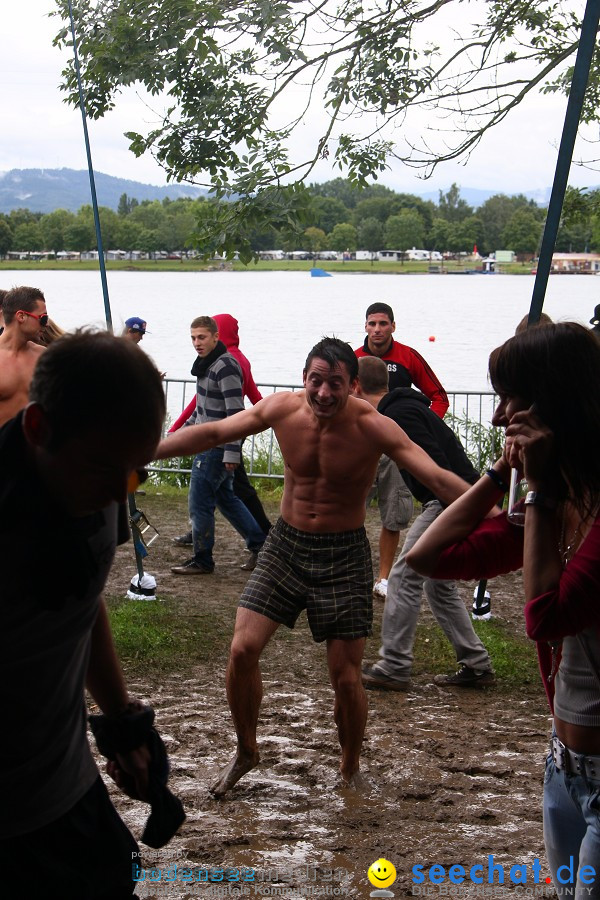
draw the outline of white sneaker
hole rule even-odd
[[[385,601],[387,597],[388,579],[382,579],[375,582],[373,589],[373,596],[378,599]]]

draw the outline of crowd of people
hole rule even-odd
[[[459,690],[481,689],[496,683],[491,658],[474,629],[455,582],[523,569],[526,630],[535,643],[554,721],[544,783],[544,833],[548,861],[559,895],[565,890],[555,874],[573,858],[578,873],[575,897],[600,897],[600,847],[600,465],[600,399],[588,386],[600,375],[597,307],[589,330],[575,323],[528,323],[490,355],[489,376],[499,400],[492,422],[507,434],[501,456],[483,475],[476,471],[444,418],[449,400],[439,380],[419,353],[394,339],[394,312],[386,303],[372,303],[365,312],[365,342],[355,350],[337,338],[322,338],[308,353],[302,374],[303,390],[261,396],[239,344],[238,321],[228,314],[198,316],[190,324],[196,397],[161,440],[166,408],[161,373],[139,346],[147,330],[147,320],[133,315],[119,337],[87,330],[66,334],[51,322],[43,293],[32,287],[0,291],[0,460],[5,476],[0,484],[0,549],[4,628],[2,697],[7,733],[0,752],[0,781],[4,796],[0,853],[9,893],[16,896],[28,859],[42,864],[49,897],[119,899],[133,894],[130,863],[138,847],[112,805],[91,754],[86,733],[86,688],[102,711],[93,727],[110,776],[124,792],[153,806],[143,839],[165,843],[183,821],[183,811],[166,787],[166,756],[151,709],[130,696],[114,649],[102,591],[117,545],[128,539],[126,499],[150,460],[193,455],[189,497],[190,529],[173,540],[194,554],[171,571],[174,575],[216,577],[215,510],[219,510],[242,537],[247,551],[242,568],[250,573],[239,602],[226,675],[227,694],[238,749],[210,790],[220,798],[261,761],[256,731],[263,695],[259,659],[280,624],[291,629],[304,609],[314,641],[325,644],[344,783],[361,791],[369,786],[359,764],[367,717],[366,690],[410,691],[415,630],[423,593],[456,654],[458,671],[434,676],[437,685]],[[243,467],[242,440],[272,428],[286,465],[280,516],[272,525]],[[364,516],[375,484],[382,518],[378,578],[374,581]],[[501,509],[513,469],[528,482],[523,525],[514,524]],[[363,665],[364,644],[372,629],[373,597],[385,601],[379,661]],[[44,577],[32,563],[31,551],[44,547]],[[400,534],[413,517],[413,498],[420,505],[396,560]]]

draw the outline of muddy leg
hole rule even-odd
[[[365,638],[353,640],[328,640],[328,663],[331,682],[335,692],[334,717],[337,726],[342,755],[340,766],[340,771],[344,781],[355,786],[363,780],[358,777],[361,750],[367,718],[367,701],[361,678],[361,663],[364,650]]]
[[[245,608],[240,607],[237,612],[236,623],[227,672],[227,695],[239,747],[234,757],[221,773],[218,779],[209,791],[216,797],[221,797],[259,762],[256,733],[259,711],[263,692],[259,664],[261,652],[278,626],[276,622]]]

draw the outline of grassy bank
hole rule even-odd
[[[239,262],[225,263],[214,261],[186,260],[143,260],[139,261],[107,261],[106,266],[107,271],[156,272],[232,272],[299,271],[308,273],[313,266],[311,261],[290,260],[276,261],[259,261],[246,266]],[[318,267],[334,274],[428,274],[429,264],[420,262],[363,262],[359,261],[343,262],[322,260],[317,262]],[[5,261],[0,261],[0,271],[17,272],[21,270],[58,271],[98,271],[98,263],[93,261],[78,262],[53,260],[31,261]],[[532,262],[501,265],[502,274],[531,274]],[[475,263],[465,262],[449,261],[443,265],[445,272],[462,272],[477,267]]]
[[[179,673],[186,676],[197,665],[207,665],[227,657],[231,637],[232,613],[228,610],[200,610],[193,615],[182,615],[177,600],[134,603],[114,597],[109,599],[109,614],[119,656],[129,673],[141,676],[150,668],[154,675]],[[510,634],[504,622],[493,619],[473,624],[476,631],[490,653],[498,679],[497,690],[509,693],[517,691],[525,685],[536,685],[540,678],[533,643]],[[421,622],[416,629],[414,675],[453,671],[457,665],[451,646],[438,625]],[[285,639],[287,632],[283,629],[278,639]]]

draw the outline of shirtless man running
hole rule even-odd
[[[43,293],[35,288],[22,286],[7,292],[4,298],[2,308],[5,325],[4,330],[0,336],[0,426],[12,418],[27,405],[29,387],[35,366],[45,348],[34,342],[47,323],[48,317]]]
[[[219,798],[259,762],[256,731],[262,692],[259,657],[280,623],[292,628],[302,608],[306,608],[314,640],[327,642],[328,671],[335,695],[334,714],[341,750],[340,772],[345,782],[360,788],[359,760],[367,715],[367,702],[361,679],[361,665],[366,637],[371,631],[372,570],[369,546],[364,528],[365,501],[383,452],[449,503],[469,487],[460,478],[442,469],[390,419],[377,413],[370,405],[349,395],[356,384],[359,363],[350,346],[335,338],[325,338],[309,353],[303,374],[304,391],[275,393],[231,418],[182,429],[159,444],[158,459],[191,454],[273,427],[285,462],[285,479],[280,518],[271,530],[239,603],[227,672],[227,694],[238,741],[237,753],[210,791]]]

